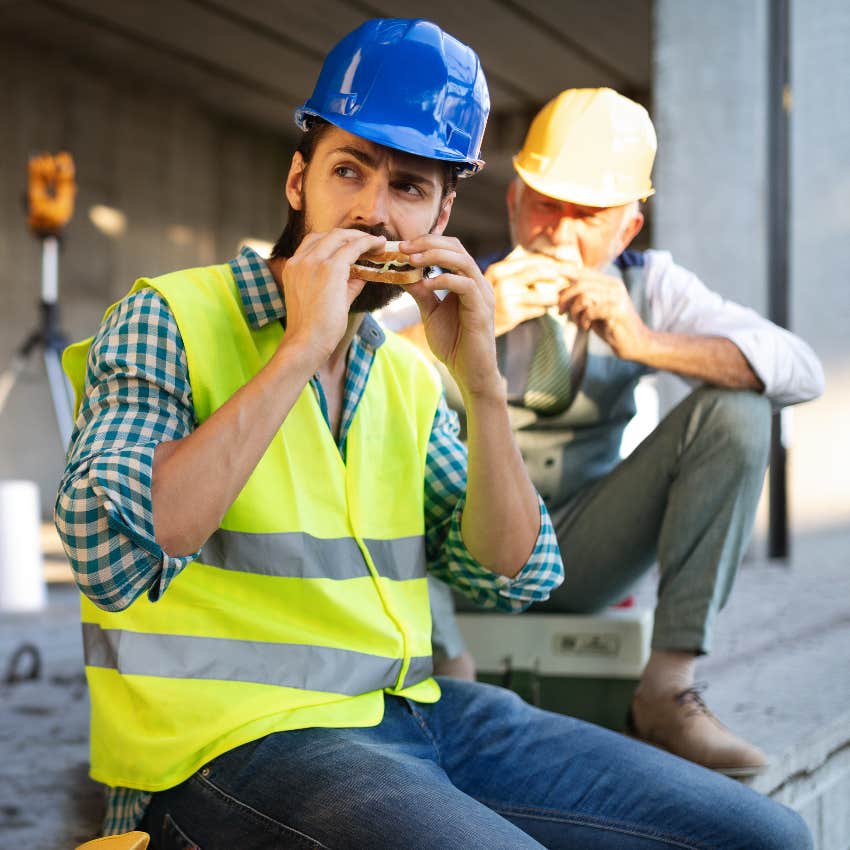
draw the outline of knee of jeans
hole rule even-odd
[[[754,850],[813,850],[813,836],[800,814],[784,805],[768,799],[761,799],[748,811],[734,816],[734,821],[729,821],[729,825],[734,827],[734,846]]]
[[[761,471],[766,464],[770,445],[771,405],[766,397],[750,391],[732,390],[708,387],[697,390],[700,405],[706,412],[705,425],[721,440],[732,461],[743,468],[755,468]]]
[[[812,835],[805,821],[799,813],[790,809],[783,807],[785,816],[781,824],[777,823],[772,831],[766,837],[765,850],[803,850],[813,850],[813,840]]]

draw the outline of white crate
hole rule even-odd
[[[654,612],[648,609],[610,609],[595,615],[457,613],[457,621],[478,669],[484,673],[497,673],[507,669],[536,671],[539,675],[638,679],[649,657]]]

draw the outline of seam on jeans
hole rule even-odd
[[[710,846],[692,843],[682,838],[665,833],[638,828],[627,822],[608,820],[603,820],[586,815],[569,815],[553,810],[529,806],[507,806],[491,801],[476,798],[480,802],[497,813],[509,819],[511,815],[532,819],[561,822],[582,826],[586,826],[657,841],[686,850],[714,850]]]
[[[199,844],[192,839],[190,839],[178,824],[172,815],[167,809],[163,817],[160,831],[163,844],[165,843],[166,831],[169,830],[182,840],[184,850],[202,850]]]
[[[284,831],[291,837],[295,836],[306,841],[311,842],[311,846],[320,850],[331,850],[327,846],[316,839],[265,814],[232,796],[206,778],[196,773],[192,779],[206,786],[214,794],[220,797],[225,804],[237,809],[246,817],[266,826],[273,825]]]
[[[433,750],[436,756],[436,763],[439,767],[444,768],[442,761],[442,756],[440,748],[435,737],[427,723],[423,715],[418,712],[413,702],[405,697],[411,714],[419,726],[430,743]]]

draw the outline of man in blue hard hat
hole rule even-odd
[[[347,36],[329,55],[313,95],[295,116],[305,133],[286,180],[291,219],[268,262],[247,250],[229,263],[141,281],[106,317],[96,337],[72,349],[65,362],[83,398],[56,519],[81,588],[84,646],[92,703],[92,776],[110,786],[107,832],[143,828],[157,847],[496,848],[642,846],[805,847],[809,840],[798,816],[741,786],[614,733],[532,708],[507,691],[474,683],[432,679],[427,568],[479,600],[514,611],[547,596],[563,574],[550,520],[527,475],[513,439],[495,354],[493,291],[459,241],[443,235],[454,199],[454,179],[476,171],[489,100],[475,52],[427,21],[374,20]],[[410,288],[422,312],[429,344],[461,387],[468,414],[468,459],[432,368],[404,341],[382,332],[367,312],[395,294],[350,277],[353,262],[395,238],[415,263],[449,270]]]

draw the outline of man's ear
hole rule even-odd
[[[509,223],[512,229],[516,218],[516,209],[519,199],[521,188],[518,184],[518,178],[515,177],[509,184],[506,195],[506,200]]]
[[[644,214],[639,210],[632,214],[631,219],[625,227],[620,235],[620,245],[618,255],[628,247],[642,229],[645,219]]]
[[[441,206],[439,214],[434,226],[431,232],[438,235],[442,235],[448,223],[456,194],[453,190],[445,198],[441,200]]]
[[[506,202],[509,216],[513,217],[513,215],[517,199],[517,189],[516,180],[514,179],[509,183],[506,195]]]
[[[289,171],[285,185],[285,193],[291,207],[295,210],[300,211],[302,207],[302,199],[303,179],[306,168],[306,163],[301,153],[297,150],[293,156]]]

